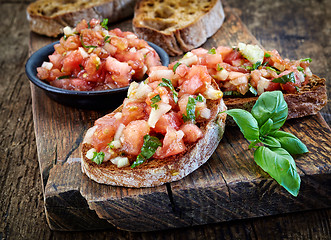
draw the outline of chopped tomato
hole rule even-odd
[[[125,100],[123,109],[122,110],[123,118],[123,122],[126,126],[129,122],[136,120],[144,119],[148,119],[147,113],[146,112],[146,108],[147,104],[146,103],[136,102],[130,102],[127,100]]]
[[[83,58],[81,54],[78,50],[76,50],[72,52],[63,60],[63,64],[62,71],[63,72],[67,74],[71,74],[74,70],[80,70],[81,67],[79,66],[82,64],[83,60]]]
[[[195,142],[199,139],[203,137],[203,133],[202,131],[197,125],[193,124],[189,123],[191,124],[185,124],[181,126],[180,131],[181,129],[184,133],[184,142],[190,143],[194,143]]]
[[[118,127],[120,123],[115,117],[115,113],[112,113],[108,114],[103,117],[96,120],[95,125],[98,126],[92,137],[93,139],[93,145],[96,149],[98,151],[103,148],[106,148],[107,144],[111,142],[112,141]]]
[[[187,80],[181,85],[179,94],[180,96],[184,94],[196,94],[203,91],[205,87],[205,83],[211,83],[211,79],[212,79],[207,70],[206,66],[195,65],[193,66],[192,66],[187,76]]]
[[[131,155],[138,155],[140,152],[143,145],[144,141],[143,137],[150,132],[150,128],[146,121],[144,120],[137,120],[131,122],[124,128],[123,133],[123,150],[127,153]]]
[[[178,131],[171,127],[168,127],[167,130],[166,134],[163,140],[163,144],[162,147],[159,147],[156,152],[154,156],[157,158],[164,158],[181,153],[185,151],[186,147],[183,139],[184,135],[183,131],[180,130]]]
[[[155,132],[165,134],[167,131],[167,127],[169,126],[175,129],[175,130],[179,130],[180,125],[183,123],[183,122],[180,116],[176,112],[172,111],[164,115],[160,118],[156,124],[154,129],[153,129]]]

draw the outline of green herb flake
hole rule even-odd
[[[173,72],[175,73],[176,70],[179,65],[181,65],[180,61],[179,63],[178,61],[173,67]]]
[[[184,122],[191,121],[195,121],[196,117],[195,112],[197,100],[198,102],[202,102],[204,101],[204,97],[200,94],[194,99],[193,97],[189,97],[188,100],[188,102],[186,108],[186,116],[184,113],[182,117]]]
[[[266,66],[266,70],[267,69],[271,70],[277,73],[277,74],[281,74],[279,73],[281,72],[272,67]]]
[[[255,70],[259,68],[262,64],[260,61],[257,61],[254,65],[253,63],[252,70]]]
[[[109,35],[105,37],[104,40],[106,42],[110,43],[110,39],[111,40]]]
[[[114,148],[113,141],[109,143],[106,145],[110,148],[108,149],[113,149]]]
[[[217,69],[215,70],[220,71],[222,71],[224,68],[219,65],[221,64],[217,64]]]
[[[88,29],[91,29],[90,22],[88,22],[87,25],[88,25]]]
[[[216,54],[216,49],[214,48],[212,48],[206,53],[211,54]]]
[[[248,82],[249,90],[254,96],[257,96],[258,94],[257,90],[249,83]]]
[[[64,76],[60,76],[56,79],[68,79],[72,76],[68,75],[62,75]]]
[[[152,98],[151,99],[152,104],[151,105],[152,108],[155,108],[155,110],[158,109],[158,104],[155,103],[162,101],[161,100],[161,98],[159,94],[157,95]]]
[[[265,53],[264,57],[267,58],[271,57],[271,55],[269,53]]]
[[[105,154],[104,152],[94,152],[93,154],[93,158],[90,160],[98,164],[99,165],[103,162]]]
[[[157,137],[151,136],[147,134],[147,135],[144,136],[144,141],[141,151],[137,157],[136,161],[131,165],[131,168],[137,167],[153,156],[157,149],[157,148],[162,146],[162,144],[160,140]]]
[[[299,92],[300,92],[300,88],[297,86],[295,86],[296,91]]]
[[[298,65],[297,70],[303,72],[304,70],[305,69],[300,66],[299,67]]]
[[[299,60],[302,62],[306,61],[311,62],[312,62],[312,59],[310,58],[306,58],[304,59]]]
[[[176,104],[178,101],[178,94],[175,90],[172,84],[171,80],[164,78],[162,78],[162,83],[161,83],[157,86],[167,87],[171,90],[173,94],[173,98]]]
[[[196,100],[199,102],[203,102],[204,101],[204,97],[200,94],[196,97]]]
[[[290,73],[286,75],[280,76],[282,77],[274,78],[272,81],[272,82],[277,83],[286,84],[284,83],[290,82],[295,83],[295,77],[293,72]]]
[[[108,22],[108,19],[107,18],[103,19],[103,20],[100,24],[101,26],[107,30],[108,30],[108,25],[107,27]]]

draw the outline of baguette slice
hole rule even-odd
[[[207,161],[216,149],[223,135],[225,127],[226,113],[219,113],[227,110],[222,98],[218,100],[208,100],[207,105],[211,112],[211,118],[207,121],[203,123],[201,128],[205,136],[196,143],[191,145],[187,145],[187,151],[181,154],[172,156],[164,159],[151,159],[133,169],[129,167],[118,168],[109,161],[98,165],[87,158],[86,154],[89,149],[93,148],[93,144],[90,139],[96,129],[92,127],[88,130],[84,138],[82,148],[81,164],[82,172],[96,182],[111,185],[140,188],[141,187],[151,187],[161,185],[170,182],[179,180],[191,173]],[[119,107],[115,112],[120,112],[123,107]],[[216,82],[212,85],[218,89]]]
[[[188,51],[201,45],[220,28],[224,20],[224,11],[220,0],[183,0],[179,1],[175,0],[142,0],[137,2],[133,22],[133,28],[135,32],[139,37],[152,42],[163,48],[169,55],[173,56],[180,55]]]
[[[322,79],[315,75],[313,75],[310,80],[308,84],[301,87],[299,92],[294,94],[284,94],[284,98],[288,105],[288,119],[297,118],[317,114],[327,103],[327,97],[325,80],[323,77]],[[250,111],[255,103],[258,97],[252,97],[246,98],[224,98],[224,101],[228,109],[240,108],[245,110]],[[231,125],[235,122],[229,122],[233,120],[228,118],[229,123]]]
[[[133,15],[135,0],[94,0],[90,1],[82,0],[59,0],[55,1],[47,0],[39,0],[30,4],[27,9],[27,18],[29,22],[31,30],[39,34],[55,37],[62,33],[65,26],[75,27],[82,19],[101,19],[108,18],[110,22],[116,22],[132,15]]]

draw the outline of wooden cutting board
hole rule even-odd
[[[154,188],[143,188],[139,189],[109,186],[95,183],[80,171],[80,156],[79,152],[85,131],[92,126],[95,120],[113,110],[95,111],[87,111],[64,106],[49,99],[42,90],[31,85],[33,113],[39,163],[40,167],[47,220],[52,230],[86,230],[112,228],[118,228],[130,231],[150,231],[191,226],[240,219],[265,216],[321,208],[331,207],[331,167],[330,154],[331,150],[330,137],[331,130],[319,113],[314,116],[288,121],[282,129],[294,134],[306,144],[310,152],[295,159],[302,181],[299,197],[293,197],[281,187],[255,164],[252,150],[248,150],[248,144],[237,127],[227,127],[223,139],[209,161],[200,168],[182,180]],[[203,45],[207,49],[220,45],[233,46],[240,42],[259,44],[230,8],[225,7],[226,19],[220,30]],[[30,49],[32,53],[47,44],[56,40],[44,37],[31,33]],[[132,31],[130,19],[114,26],[126,30]]]

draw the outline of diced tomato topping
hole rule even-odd
[[[187,76],[187,80],[181,85],[179,94],[180,96],[184,94],[196,94],[205,90],[205,85],[204,83],[210,84],[212,79],[207,70],[206,66],[197,65],[193,65],[195,66],[192,66]]]
[[[163,144],[162,147],[159,147],[156,152],[154,156],[157,158],[164,158],[181,153],[185,151],[186,147],[183,139],[184,135],[185,134],[181,131],[177,131],[173,128],[168,126],[166,134],[163,140]]]
[[[63,64],[62,71],[66,73],[66,74],[70,74],[75,70],[76,70],[80,71],[81,67],[79,66],[82,64],[83,60],[83,58],[81,54],[78,50],[76,50],[72,52],[63,60]]]
[[[127,153],[131,155],[138,155],[140,152],[143,145],[144,141],[143,137],[150,132],[150,128],[146,121],[144,120],[137,120],[131,122],[127,125],[123,131],[123,150]]]
[[[74,50],[81,46],[81,43],[79,38],[78,35],[72,35],[74,36],[69,36],[65,41],[64,38],[62,38],[60,39],[60,43],[65,50],[68,51]]]
[[[146,107],[147,105],[146,103],[136,102],[130,102],[127,100],[125,100],[123,109],[122,110],[123,122],[126,126],[129,122],[136,120],[140,120],[143,119],[147,120],[148,118],[146,111]]]
[[[61,68],[63,59],[64,59],[64,56],[60,54],[56,53],[51,54],[53,55],[49,55],[49,59],[52,64],[53,64],[53,68],[59,68],[57,69]]]
[[[175,129],[175,130],[179,130],[180,125],[184,122],[183,121],[179,115],[179,114],[173,111],[170,112],[164,115],[160,118],[156,124],[154,129],[153,129],[155,132],[165,134],[167,131],[167,127],[169,126]]]
[[[235,50],[231,51],[223,60],[224,62],[229,64],[233,66],[241,66],[244,61],[244,60],[240,52]]]
[[[184,133],[184,142],[190,143],[194,143],[195,142],[199,139],[203,137],[203,133],[202,131],[197,125],[189,123],[190,124],[185,124],[181,126],[180,131],[181,129]]]
[[[99,150],[106,147],[108,143],[112,141],[120,122],[114,117],[115,113],[111,113],[109,114],[108,114],[103,117],[96,120],[95,125],[98,126],[95,132],[92,137],[93,141],[93,145],[96,149],[98,152]]]

